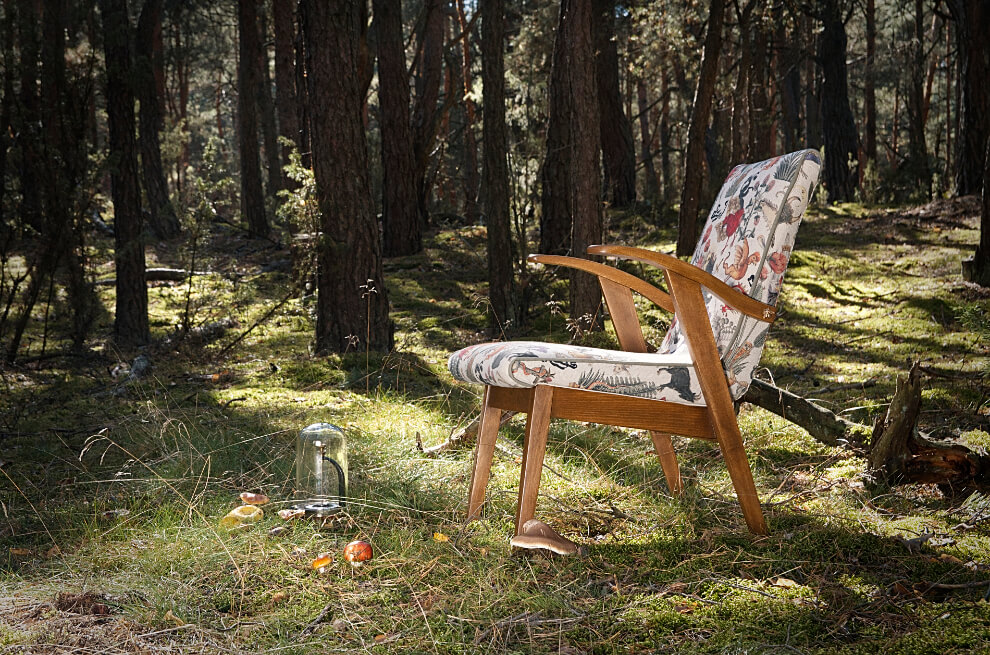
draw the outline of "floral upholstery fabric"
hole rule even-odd
[[[729,173],[708,217],[691,262],[745,294],[770,305],[775,305],[800,221],[818,181],[822,161],[815,150],[803,150],[759,163],[738,166]],[[675,318],[657,353],[643,354],[538,342],[508,342],[479,344],[452,354],[447,365],[457,380],[504,387],[530,387],[541,384],[579,388],[689,404],[705,405],[691,360],[687,340]],[[764,346],[769,324],[747,317],[705,290],[704,295],[715,338],[733,398],[738,399],[747,391]]]
[[[541,342],[514,341],[479,344],[462,349],[449,358],[449,367],[453,376],[458,380],[502,387],[531,387],[537,384],[572,387],[681,403],[703,405],[704,401],[690,357],[682,354],[637,353]]]

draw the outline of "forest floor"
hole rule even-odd
[[[138,355],[95,342],[86,356],[61,356],[57,312],[34,323],[21,365],[0,370],[0,653],[268,652],[563,653],[960,653],[990,649],[990,494],[925,486],[883,487],[864,477],[865,461],[844,449],[823,446],[801,429],[756,407],[742,406],[740,423],[771,532],[766,538],[748,534],[717,448],[675,438],[688,492],[672,499],[647,437],[632,431],[565,422],[553,423],[537,515],[584,548],[568,559],[509,549],[523,431],[518,418],[502,430],[483,519],[463,524],[471,452],[469,447],[426,458],[416,444],[439,444],[476,415],[481,389],[453,382],[445,366],[448,352],[486,338],[484,229],[450,225],[431,232],[425,253],[386,262],[387,288],[396,326],[396,351],[385,356],[361,350],[330,358],[312,356],[314,296],[294,293],[287,249],[218,227],[200,247],[195,268],[212,272],[187,282],[156,283],[150,290],[153,346],[146,348],[153,374],[129,382],[125,367]],[[897,378],[920,359],[925,375],[920,429],[977,448],[990,446],[990,291],[960,281],[960,263],[978,240],[978,205],[971,198],[897,210],[846,205],[812,210],[798,239],[759,375],[867,426],[883,414]],[[290,505],[296,433],[321,420],[348,430],[351,482],[349,512],[334,522],[282,521],[275,512]],[[567,297],[566,283],[533,268],[527,285],[531,317],[525,336],[563,341],[570,337],[558,301]],[[608,240],[670,250],[674,231],[653,228],[636,215],[612,215]],[[271,496],[262,521],[230,532],[219,524],[244,490]],[[150,264],[189,267],[193,248],[183,243],[150,245]],[[235,320],[220,338],[179,338],[176,331],[187,311],[193,325]],[[376,557],[362,568],[351,568],[339,554],[355,538],[371,542]],[[95,333],[109,335],[113,286],[98,287],[106,308]],[[94,238],[94,260],[112,277],[111,245]],[[669,318],[643,307],[651,337],[662,334]],[[324,552],[336,557],[321,569],[311,565]]]

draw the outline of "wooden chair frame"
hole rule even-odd
[[[706,405],[690,405],[594,391],[540,384],[530,388],[485,387],[468,502],[468,521],[477,517],[484,502],[497,434],[504,410],[526,413],[527,417],[515,526],[517,536],[526,522],[534,517],[551,417],[648,430],[672,494],[679,495],[684,489],[670,435],[717,441],[750,532],[767,535],[767,528],[744,447],[728,385],[711,326],[702,291],[703,287],[746,316],[769,323],[776,319],[776,309],[743,294],[703,270],[669,255],[628,246],[596,245],[588,248],[588,254],[636,260],[662,268],[670,294],[622,270],[585,259],[548,255],[530,255],[530,262],[575,268],[597,275],[622,349],[631,352],[647,352],[647,345],[634,307],[633,290],[661,307],[674,313],[686,337]]]

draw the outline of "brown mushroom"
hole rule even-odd
[[[359,540],[355,540],[345,546],[344,551],[344,559],[356,567],[361,565],[366,561],[372,559],[373,555],[372,546],[367,542]]]
[[[520,533],[512,538],[510,542],[510,546],[529,549],[546,549],[561,555],[570,555],[576,553],[578,549],[577,544],[562,536],[545,523],[536,519],[531,519],[524,524]]]

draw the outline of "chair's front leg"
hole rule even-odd
[[[467,520],[470,521],[477,517],[484,502],[497,435],[499,429],[503,411],[490,405],[489,401],[491,388],[486,386],[484,392],[478,432],[468,500]]]
[[[524,524],[534,517],[546,447],[553,393],[553,387],[546,385],[536,385],[533,390],[532,404],[527,421],[521,469],[515,534],[519,535]]]
[[[675,313],[686,335],[700,386],[708,408],[709,416],[746,522],[751,533],[765,535],[768,531],[738,425],[731,397],[712,331],[700,285],[668,270],[666,274],[675,307]]]

